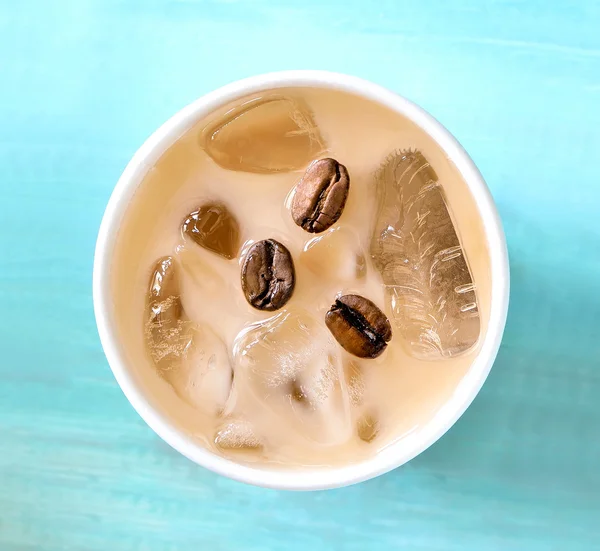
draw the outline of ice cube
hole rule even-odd
[[[362,404],[364,400],[365,386],[364,376],[360,367],[356,361],[351,360],[344,363],[344,370],[350,401],[353,405],[358,406]]]
[[[173,257],[163,257],[157,261],[152,272],[147,302],[147,313],[145,327],[146,340],[151,357],[161,372],[169,370],[174,362],[178,361],[190,345],[193,333],[192,328],[193,324],[184,317],[179,290],[178,275]]]
[[[199,325],[188,319],[181,303],[177,268],[173,257],[163,257],[157,262],[152,273],[149,291],[145,332],[147,347],[160,375],[169,382],[180,397],[192,405],[212,414],[218,413],[224,406],[230,391],[232,376],[231,366],[225,345],[208,326]]]
[[[199,245],[228,259],[232,259],[237,255],[239,248],[239,225],[236,219],[231,213],[226,206],[220,203],[209,203],[201,206],[187,216],[182,225],[182,233]]]
[[[239,268],[237,263],[224,262],[219,258],[197,247],[193,243],[177,246],[174,257],[180,267],[182,298],[183,306],[188,316],[198,322],[206,323],[213,327],[215,319],[222,320],[228,316],[239,316],[239,306],[237,302],[239,285]],[[214,300],[215,296],[219,296],[219,300]]]
[[[226,346],[222,340],[206,325],[193,324],[192,339],[181,358],[181,361],[173,365],[163,375],[181,398],[191,405],[208,414],[217,415],[223,411],[231,389],[233,374]]]
[[[432,167],[419,151],[403,151],[390,156],[376,177],[379,205],[370,250],[374,264],[381,274],[386,290],[388,306],[400,334],[408,345],[408,350],[415,358],[432,359],[457,355],[470,349],[479,338],[480,324],[475,289],[466,259],[445,201],[444,192]]]
[[[289,420],[289,428],[297,431],[310,440],[330,444],[347,439],[351,433],[348,390],[343,376],[339,352],[333,339],[325,327],[319,324],[316,319],[306,312],[284,311],[271,318],[249,326],[238,335],[234,344],[234,367],[236,375],[236,392],[241,393],[250,393],[254,400],[265,405],[277,418]]]
[[[182,273],[193,282],[195,288],[201,292],[204,297],[212,297],[216,293],[223,289],[226,284],[224,275],[215,269],[214,263],[211,264],[196,251],[190,249],[187,245],[178,247],[176,257],[182,269]]]
[[[226,169],[256,173],[268,173],[292,171],[302,169],[325,150],[324,144],[309,108],[299,100],[280,96],[272,96],[253,99],[230,111],[220,120],[203,131],[201,139],[203,146],[208,154],[217,164]]]
[[[329,357],[335,350],[335,343],[307,312],[286,310],[270,318],[250,325],[239,334],[234,343],[234,356],[237,364],[250,378],[251,383],[261,389],[286,388],[295,381],[300,385],[308,375],[321,375],[323,370],[329,368],[331,363],[336,361],[338,357]]]
[[[261,441],[257,436],[255,430],[249,422],[243,419],[228,419],[225,423],[217,432],[214,439],[215,445],[222,450],[231,451],[254,451],[262,449],[263,445]]]
[[[357,422],[357,433],[360,439],[367,443],[372,441],[379,434],[380,428],[380,424],[377,415],[372,412],[366,412],[360,416]]]
[[[311,272],[318,276],[333,280],[349,282],[364,277],[366,273],[366,261],[356,235],[348,229],[337,227],[320,236],[314,238],[307,242],[300,256],[300,262],[307,266]]]

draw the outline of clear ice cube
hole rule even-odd
[[[255,430],[251,424],[246,420],[237,418],[238,419],[229,419],[220,427],[215,436],[214,441],[215,445],[222,450],[229,451],[254,451],[262,449],[263,445],[261,441],[256,434]]]
[[[182,399],[208,413],[216,414],[223,409],[231,388],[232,372],[227,350],[221,339],[207,326],[197,324],[187,318],[181,303],[177,268],[173,257],[164,257],[157,262],[152,273],[147,303],[147,314],[145,326],[145,332],[147,347],[160,375],[168,382]]]
[[[372,412],[366,412],[361,415],[357,421],[357,433],[360,439],[367,443],[373,441],[380,431],[380,423],[377,415]]]
[[[351,360],[344,363],[344,370],[350,401],[352,405],[359,406],[364,402],[365,384],[363,373],[360,367],[356,361]]]
[[[364,255],[357,238],[352,232],[345,228],[337,227],[307,242],[300,256],[300,262],[307,266],[309,270],[318,276],[333,280],[347,282],[362,278],[366,275],[366,263]]]
[[[189,280],[193,282],[194,287],[202,293],[202,296],[209,297],[213,296],[225,287],[226,283],[224,275],[215,269],[214,265],[206,261],[206,259],[199,255],[197,251],[191,250],[187,245],[178,247],[176,256],[183,273]]]
[[[146,340],[150,354],[160,372],[169,370],[172,364],[178,361],[184,354],[191,342],[193,334],[193,324],[185,318],[180,297],[178,277],[174,259],[170,257],[163,257],[157,261],[152,272],[147,303],[147,313],[145,327]]]
[[[204,149],[217,164],[225,169],[256,173],[269,173],[293,171],[302,169],[325,150],[323,140],[315,123],[310,109],[299,100],[286,97],[273,96],[253,99],[230,111],[220,120],[209,126],[203,131],[201,139]]]
[[[453,356],[469,350],[479,339],[480,323],[475,289],[467,262],[446,203],[443,190],[432,167],[419,151],[402,151],[390,157],[377,175],[378,210],[370,250],[374,264],[381,274],[386,290],[388,305],[394,322],[413,356],[422,359],[433,359]]]
[[[233,374],[226,346],[222,340],[206,325],[193,324],[192,337],[190,344],[178,363],[162,374],[181,398],[191,405],[204,412],[213,415],[218,415],[222,413],[230,393],[233,378]]]
[[[196,321],[206,323],[213,327],[215,318],[221,320],[224,316],[237,315],[239,311],[236,303],[239,268],[237,265],[225,262],[193,244],[188,243],[177,247],[175,258],[180,267],[181,287],[184,297],[183,304],[187,314]],[[214,296],[219,296],[220,300],[214,300]]]
[[[226,206],[220,203],[208,203],[201,206],[187,216],[182,225],[182,233],[200,246],[230,260],[237,255],[239,248],[239,225],[236,219]]]
[[[238,393],[249,392],[257,402],[264,404],[276,417],[290,420],[290,426],[308,439],[322,443],[331,444],[345,440],[351,433],[350,408],[348,392],[336,343],[323,325],[319,324],[315,318],[303,311],[295,312],[285,311],[268,319],[250,326],[239,334],[234,345],[234,367],[236,376],[236,389]]]

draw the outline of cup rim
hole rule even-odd
[[[500,218],[489,190],[476,166],[457,140],[434,118],[423,109],[400,95],[372,82],[357,77],[327,71],[295,70],[258,75],[228,84],[201,97],[179,111],[153,133],[133,156],[120,177],[108,202],[100,227],[95,251],[93,273],[93,303],[100,340],[113,374],[130,403],[151,429],[173,448],[194,462],[216,473],[238,481],[262,487],[291,490],[320,490],[346,486],[370,479],[392,470],[411,460],[438,440],[458,419],[472,402],[484,383],[498,352],[507,317],[509,294],[509,269],[507,247]],[[217,455],[201,445],[152,407],[128,368],[125,354],[114,325],[110,285],[110,269],[118,232],[129,203],[145,175],[163,153],[200,119],[227,103],[253,93],[287,87],[316,87],[346,92],[382,105],[408,118],[425,132],[439,145],[461,174],[472,194],[484,228],[490,259],[491,285],[491,302],[489,322],[480,350],[461,382],[460,387],[444,405],[444,415],[437,415],[421,428],[414,444],[407,449],[403,449],[403,438],[389,445],[373,457],[359,463],[325,468],[273,469],[263,464],[255,466],[240,464]]]

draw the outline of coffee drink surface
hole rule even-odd
[[[263,463],[291,468],[347,464],[365,460],[398,439],[411,438],[435,417],[468,373],[488,323],[490,296],[489,259],[482,226],[474,201],[459,173],[431,138],[405,118],[369,101],[340,92],[312,89],[284,89],[252,96],[223,107],[191,128],[151,168],[128,209],[119,237],[111,281],[119,333],[123,336],[129,361],[157,408],[176,426],[210,450],[240,462]]]
[[[312,233],[320,233],[332,226],[340,217],[346,203],[349,192],[349,176],[345,167],[333,159],[322,159],[312,163],[308,168],[305,174],[296,187],[291,209],[292,216],[297,225]]]

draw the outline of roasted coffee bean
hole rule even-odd
[[[346,167],[330,157],[313,162],[308,168],[301,181],[297,184],[292,203],[291,211],[294,222],[310,233],[321,233],[337,221],[341,215],[348,197],[350,180]]]
[[[285,246],[273,239],[269,239],[258,242],[251,246],[242,265],[241,276],[242,289],[249,304],[260,310],[272,311],[280,308],[286,304],[293,294],[295,283],[295,273],[293,261],[290,253]]]
[[[239,249],[239,226],[237,220],[223,204],[217,203],[210,203],[201,206],[198,210],[191,213],[184,221],[182,227],[183,234],[188,236],[199,245],[229,259],[236,257]]]
[[[392,336],[390,322],[383,312],[371,301],[359,295],[345,295],[338,298],[335,303],[326,314],[325,319],[326,325],[339,343],[345,350],[354,355],[363,358],[374,358],[380,355],[386,347]]]

